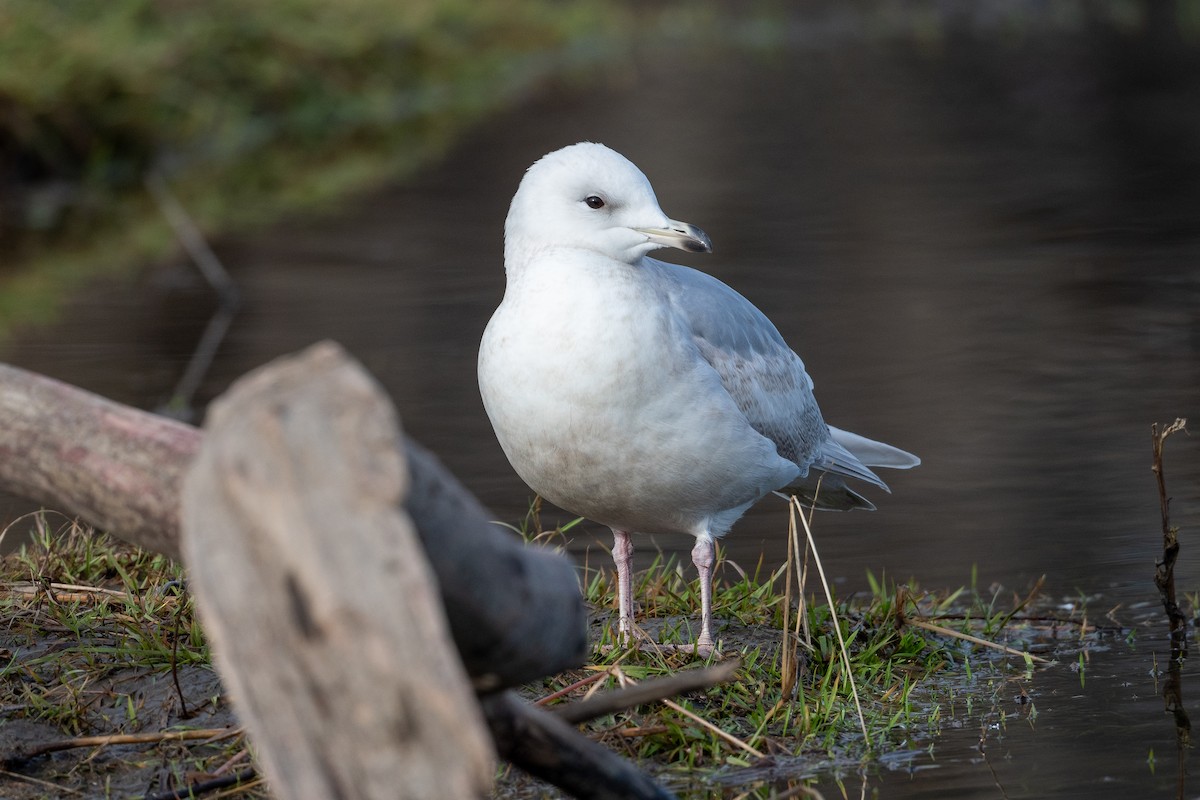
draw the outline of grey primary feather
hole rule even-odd
[[[699,353],[718,374],[722,384],[756,431],[774,442],[780,455],[796,463],[805,474],[810,466],[888,488],[848,447],[841,445],[823,419],[812,390],[813,385],[800,358],[790,349],[769,319],[747,299],[717,279],[696,270],[647,258],[644,264],[657,275],[657,286],[669,303],[686,322]],[[835,486],[826,478],[830,491],[844,490],[859,500],[858,507],[871,504],[839,483]],[[871,440],[838,430],[864,449]],[[904,452],[881,444],[897,454]]]
[[[910,453],[885,443],[869,439],[858,434],[828,425],[832,439],[846,450],[850,451],[860,462],[870,467],[880,467],[898,469],[907,469],[917,466],[921,463],[919,458]]]

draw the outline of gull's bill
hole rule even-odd
[[[634,229],[648,237],[649,241],[665,246],[698,253],[712,253],[711,241],[706,233],[698,227],[688,223],[675,220],[668,220],[667,228],[640,228]]]

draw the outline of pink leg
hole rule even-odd
[[[692,552],[692,560],[698,571],[701,591],[702,618],[700,634],[696,641],[695,648],[697,653],[704,654],[711,653],[715,647],[711,632],[712,624],[712,568],[715,562],[715,543],[711,536],[704,535],[698,537]]]
[[[625,642],[632,634],[633,605],[632,592],[632,561],[633,547],[629,532],[613,529],[614,541],[612,553],[617,572],[619,621],[618,626],[619,638]]]

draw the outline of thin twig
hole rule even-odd
[[[1053,661],[1033,654],[983,639],[972,635],[959,632],[952,629],[930,623],[923,620],[908,618],[904,618],[904,623],[942,635],[961,639],[982,646],[999,650],[1018,657],[1025,657],[1038,662],[1047,664],[1054,663]]]
[[[1008,621],[1042,626],[1065,625],[1080,627],[1084,629],[1083,633],[1091,633],[1097,631],[1106,631],[1113,632],[1125,630],[1125,626],[1115,620],[1111,626],[1100,626],[1088,621],[1086,617],[1082,619],[1074,619],[1063,617],[1032,614],[1011,617]],[[962,621],[979,618],[964,614],[935,614],[937,615],[922,617],[927,621],[939,620]]]
[[[172,191],[160,172],[152,171],[145,176],[145,185],[182,246],[213,289],[217,291],[224,303],[236,303],[237,293],[236,285],[209,245],[204,235]]]
[[[812,787],[799,784],[783,792],[776,794],[772,794],[769,800],[788,800],[794,797],[804,796],[818,800],[824,800],[824,795]]]
[[[812,551],[814,559],[830,611],[834,630],[838,639],[840,652],[856,708],[866,747],[871,750],[871,743],[859,697],[847,646],[841,631],[840,619],[837,614],[835,605],[811,531],[811,527],[804,515],[798,499],[793,496],[791,502],[797,505],[800,512],[799,516],[804,526],[808,541],[808,545]]]
[[[1161,513],[1163,545],[1163,556],[1156,564],[1155,583],[1159,590],[1164,609],[1168,617],[1173,648],[1185,657],[1187,652],[1186,633],[1187,619],[1177,604],[1174,576],[1174,569],[1180,548],[1176,529],[1171,526],[1169,515],[1170,498],[1167,494],[1163,469],[1163,451],[1166,439],[1171,435],[1181,430],[1186,431],[1186,419],[1178,418],[1160,431],[1158,423],[1152,424],[1153,459],[1151,468],[1156,477]]]
[[[785,699],[791,696],[795,686],[798,663],[798,643],[796,635],[790,631],[790,617],[793,586],[793,567],[796,558],[795,553],[796,529],[794,508],[789,503],[789,524],[784,595],[782,613],[781,678],[780,696]],[[799,626],[799,615],[803,612],[798,608],[797,630]],[[803,586],[799,594],[803,597]]]
[[[250,753],[247,748],[243,748],[217,768],[209,773],[214,777],[220,776],[228,772],[239,763],[246,760],[250,757]]]
[[[982,759],[990,774],[993,782],[1000,793],[1002,800],[1008,800],[1008,795],[998,775],[989,758],[989,753],[986,743],[988,727],[986,723],[981,727],[980,738],[977,747]]]
[[[792,696],[799,671],[798,649],[801,642],[809,642],[811,637],[806,609],[805,594],[807,574],[808,549],[800,546],[796,516],[798,512],[803,517],[803,512],[798,503],[789,502],[789,522],[785,590],[783,614],[783,635],[781,663],[781,700]],[[793,569],[796,577],[796,591],[797,603],[795,624],[789,635],[789,618],[791,607]],[[810,510],[806,524],[810,526],[816,509],[815,498],[819,492],[822,478],[818,478],[813,506]],[[802,551],[804,556],[803,564],[799,560],[799,555]],[[803,627],[803,638],[799,635]]]
[[[88,747],[102,747],[114,745],[155,743],[171,741],[202,740],[216,741],[238,735],[243,732],[242,728],[230,728],[151,732],[145,733],[86,736],[54,741],[19,749],[3,759],[5,763],[24,761],[38,756],[70,749]]]
[[[692,712],[684,708],[673,701],[664,698],[660,701],[669,708],[685,716],[724,740],[744,750],[753,756],[760,759],[765,758],[764,754],[738,738],[726,732]],[[636,685],[637,682],[627,676],[623,671],[617,670],[617,676],[621,682]]]
[[[170,661],[170,670],[176,692],[180,705],[180,717],[185,720],[189,719],[194,715],[188,709],[179,678],[178,661],[178,649],[180,634],[180,615],[184,606],[180,604],[176,609],[173,619],[172,646]]]
[[[52,790],[56,793],[66,792],[73,795],[82,796],[83,792],[69,787],[56,784],[30,776],[8,771],[4,769],[0,769],[0,775],[11,779],[20,780]]]
[[[196,797],[209,793],[236,786],[246,789],[251,782],[260,780],[255,768],[248,768],[240,772],[186,784],[173,789],[145,796],[142,800],[183,800]]]
[[[1157,562],[1154,579],[1169,621],[1171,656],[1163,685],[1162,694],[1167,711],[1173,715],[1176,728],[1176,740],[1178,755],[1177,795],[1182,798],[1187,774],[1187,758],[1191,745],[1191,724],[1182,695],[1182,665],[1188,654],[1187,630],[1189,621],[1177,604],[1174,570],[1180,549],[1177,528],[1171,525],[1169,515],[1170,498],[1167,494],[1163,469],[1163,451],[1167,437],[1181,430],[1186,432],[1186,419],[1178,418],[1160,432],[1157,424],[1152,425],[1153,451],[1152,470],[1156,476],[1162,521],[1163,557]]]
[[[663,725],[652,725],[650,726],[632,727],[622,728],[615,731],[616,735],[626,738],[637,738],[662,734],[670,731],[669,726]]]
[[[690,719],[726,741],[744,750],[751,755],[760,759],[765,758],[765,754],[738,738],[728,733],[692,712],[686,709],[673,701],[664,699],[663,704]]]
[[[1033,587],[1023,600],[1018,603],[999,623],[996,627],[997,632],[1004,629],[1016,614],[1030,603],[1040,591],[1045,581],[1044,573],[1036,582]]]
[[[577,689],[600,680],[607,674],[607,669],[603,672],[598,672],[577,681],[549,695],[538,699],[534,704],[539,706],[543,706],[568,694]]]
[[[711,667],[686,670],[670,676],[641,682],[619,690],[599,694],[587,700],[556,706],[550,709],[569,724],[578,724],[602,716],[718,684],[732,679],[741,664],[735,659]]]
[[[240,296],[235,283],[208,243],[200,229],[171,190],[161,173],[153,171],[145,175],[145,184],[181,245],[218,296],[218,308],[208,322],[194,351],[164,410],[190,417],[192,401],[215,356],[217,350],[224,339],[240,305]]]
[[[52,582],[45,584],[22,582],[0,586],[0,591],[22,597],[35,597],[47,595],[57,603],[98,603],[113,600],[125,600],[129,597],[126,592],[104,588]]]

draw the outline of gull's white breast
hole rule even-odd
[[[638,265],[624,264],[590,252],[565,248],[545,250],[511,270],[505,297],[486,329],[480,348],[479,381],[485,407],[504,451],[520,476],[538,493],[566,510],[616,528],[647,533],[679,532],[720,535],[749,504],[798,476],[800,468],[778,455],[775,444],[752,429],[710,365],[700,356],[690,330]]]

